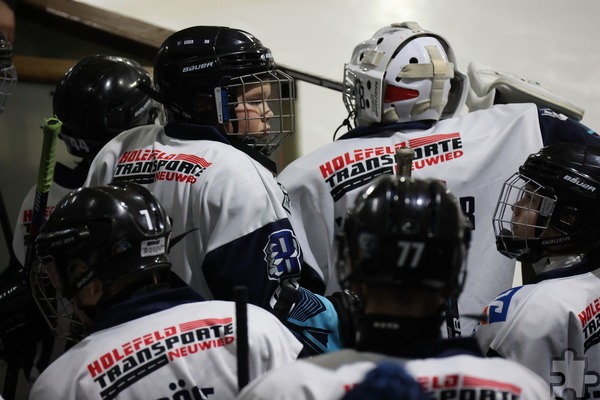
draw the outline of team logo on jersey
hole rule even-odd
[[[511,300],[515,293],[524,286],[519,286],[514,288],[509,289],[497,296],[492,303],[484,309],[484,313],[488,318],[481,323],[483,324],[501,322],[506,321],[507,316],[509,309]]]
[[[147,149],[138,149],[140,150],[129,151],[120,156],[119,160],[115,168],[114,177],[114,181],[131,181],[142,184],[150,184],[156,181],[171,181],[195,184],[200,176],[212,163],[201,157],[192,154],[182,153],[167,153],[159,150]]]
[[[23,232],[24,232],[23,239],[24,248],[27,248],[29,241],[29,233],[31,225],[33,218],[33,211],[34,210],[30,209],[23,210],[22,219],[21,223]],[[47,219],[52,211],[54,210],[54,206],[47,206],[44,214],[44,218]]]
[[[445,375],[441,374],[439,375],[419,376],[415,378],[426,394],[428,398],[445,399],[520,399],[523,391],[520,385],[511,382],[492,379],[488,379],[477,376],[458,374],[451,374]]]
[[[98,387],[100,399],[112,399],[117,398],[119,394],[135,383],[149,376],[154,372],[176,360],[190,356],[199,357],[200,353],[231,345],[235,340],[233,318],[208,318],[189,321],[166,327],[140,335],[113,348],[86,365],[88,376]],[[194,394],[196,389],[190,388],[186,393]],[[192,398],[187,396],[181,397],[175,396],[178,392],[173,394],[173,398]],[[197,389],[203,394],[202,389]],[[174,386],[173,391],[178,388]]]
[[[298,276],[299,276],[301,271],[300,256],[300,248],[297,239],[292,231],[287,229],[283,229],[270,234],[268,242],[264,248],[265,260],[268,266],[268,275],[269,279],[277,281]]]
[[[412,165],[412,170],[423,169],[429,166],[441,164],[463,156],[461,133],[457,133],[431,135],[396,143],[392,146],[382,146],[356,149],[333,158],[319,166],[322,177],[331,188],[330,192],[335,202],[353,189],[361,187],[374,178],[385,173],[393,174],[396,168],[395,153],[398,148],[411,147],[415,155]]]
[[[586,351],[592,346],[600,343],[600,298],[597,298],[587,306],[578,315],[582,328],[584,337],[584,351]]]
[[[166,397],[161,397],[156,400],[181,400],[185,399],[196,400],[204,400],[208,399],[208,396],[214,394],[214,388],[200,388],[197,386],[190,388],[191,389],[186,388],[186,383],[184,379],[179,379],[177,383],[173,382],[169,384],[169,388],[173,393]]]

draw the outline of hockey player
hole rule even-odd
[[[395,168],[394,153],[397,148],[410,147],[414,149],[413,175],[417,177],[435,177],[445,180],[448,186],[457,196],[474,229],[474,233],[466,285],[459,301],[460,314],[479,314],[494,294],[512,286],[515,264],[494,251],[494,236],[489,224],[500,185],[512,168],[516,168],[525,157],[543,146],[557,141],[600,142],[598,135],[575,121],[548,109],[538,109],[533,103],[497,105],[461,116],[468,85],[466,76],[458,71],[452,47],[442,36],[422,29],[414,22],[388,25],[375,33],[373,37],[357,45],[345,70],[343,99],[357,127],[334,141],[290,163],[277,177],[289,191],[294,225],[301,227],[299,239],[305,255],[305,262],[321,270],[328,287],[326,294],[337,290],[335,260],[337,251],[334,239],[344,214],[359,192],[377,175],[393,172]],[[477,320],[461,318],[462,334],[471,334]]]
[[[144,67],[134,60],[116,56],[96,54],[83,58],[70,68],[56,86],[53,97],[53,113],[62,123],[59,136],[65,143],[68,153],[80,159],[74,169],[59,162],[56,163],[54,177],[47,201],[47,215],[51,212],[55,204],[64,196],[72,190],[83,186],[93,159],[100,149],[109,141],[123,131],[137,126],[151,124],[159,118],[161,110],[152,99],[135,88],[139,81],[151,86],[151,77]],[[24,265],[35,192],[33,186],[24,199],[18,218],[13,241],[13,249],[20,264]]]
[[[99,54],[85,57],[68,70],[55,88],[53,99],[53,112],[62,122],[60,137],[64,142],[70,154],[81,159],[73,169],[59,162],[56,163],[52,185],[47,197],[46,218],[60,199],[74,189],[83,186],[92,159],[103,145],[123,130],[139,125],[152,123],[162,112],[154,101],[133,87],[140,81],[151,84],[151,76],[138,62],[120,57]],[[23,268],[28,248],[28,235],[36,189],[34,185],[25,197],[20,210],[13,239],[13,248],[16,260],[4,272],[0,287],[5,295],[0,297],[0,341],[5,353],[16,353],[27,380],[32,383],[47,365],[64,351],[65,341],[55,340],[47,329],[31,296]]]
[[[17,74],[12,61],[12,44],[7,39],[4,33],[0,30],[0,114],[4,110],[8,98],[12,94],[17,82]]]
[[[500,355],[508,359],[515,360],[536,372],[546,380],[558,398],[597,398],[600,391],[600,357],[598,313],[600,309],[600,174],[600,146],[558,143],[546,147],[531,155],[504,184],[493,219],[498,251],[510,259],[532,264],[534,276],[527,284],[510,289],[498,295],[486,308],[486,320],[478,327],[477,338],[488,355]]]
[[[207,298],[231,300],[234,286],[247,286],[249,294],[249,302],[275,312],[281,318],[288,316],[289,304],[278,301],[281,288],[297,289],[299,285],[319,295],[325,289],[319,271],[302,267],[303,259],[297,236],[289,220],[290,205],[287,193],[274,177],[275,165],[267,156],[291,133],[294,125],[293,79],[277,68],[269,49],[250,33],[233,28],[213,26],[193,26],[175,33],[166,39],[159,49],[154,65],[154,80],[158,92],[145,89],[165,105],[168,122],[164,127],[152,126],[135,128],[120,135],[103,148],[93,162],[86,185],[96,185],[116,181],[132,181],[145,185],[164,205],[173,219],[174,242],[170,254],[175,265],[174,270],[180,277]],[[319,305],[303,315],[308,318],[334,307],[325,300],[303,290],[302,298]],[[331,329],[313,332],[323,350],[331,344],[328,332],[337,332],[337,320],[327,317],[320,321],[331,321]]]
[[[163,208],[146,188],[131,182],[121,182],[103,186],[76,189],[59,202],[40,232],[35,244],[42,264],[32,274],[34,295],[54,332],[70,337],[85,331],[84,338],[47,368],[33,385],[30,399],[70,399],[95,398],[152,399],[190,398],[232,399],[238,391],[236,348],[239,340],[236,328],[236,306],[234,302],[206,301],[195,291],[177,279],[169,279],[171,264],[167,256],[171,230],[169,218]],[[250,304],[247,309],[249,357],[247,362],[249,378],[254,378],[272,368],[295,359],[303,346],[271,313]],[[56,313],[55,299],[73,302],[73,313],[82,324],[81,329],[72,329],[76,322]]]
[[[358,197],[355,205],[344,220],[342,233],[339,239],[341,254],[338,269],[340,287],[356,294],[357,299],[352,305],[356,319],[358,333],[355,348],[342,350],[295,362],[268,373],[252,382],[240,394],[239,399],[339,399],[379,363],[386,361],[400,363],[420,383],[428,398],[437,399],[517,399],[548,399],[549,390],[541,378],[517,363],[498,358],[488,359],[481,352],[474,338],[441,339],[442,310],[447,298],[462,289],[470,234],[468,222],[461,210],[457,199],[438,181],[399,177],[387,174],[375,179]]]

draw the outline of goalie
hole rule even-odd
[[[422,28],[416,22],[403,22],[383,27],[370,38],[358,44],[345,68],[343,100],[349,113],[347,120],[350,130],[336,140],[292,162],[277,176],[290,193],[294,226],[304,226],[305,235],[299,238],[305,261],[323,272],[328,292],[337,291],[335,260],[338,251],[334,239],[340,228],[339,223],[359,192],[376,176],[395,171],[393,153],[397,148],[410,147],[416,152],[412,167],[414,177],[436,177],[445,181],[449,189],[459,197],[463,210],[471,221],[474,237],[468,263],[467,281],[458,303],[461,315],[479,313],[494,294],[512,287],[515,264],[495,251],[495,242],[491,221],[501,185],[508,176],[529,154],[548,144],[559,142],[600,143],[600,136],[578,122],[584,111],[537,85],[507,75],[487,75],[473,64],[469,76],[460,72],[452,47],[442,36]],[[477,322],[477,318],[461,318],[462,332],[470,335]],[[474,111],[463,113],[469,104]],[[495,100],[512,104],[493,104]],[[473,84],[469,90],[469,77]]]

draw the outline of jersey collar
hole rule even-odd
[[[179,305],[187,303],[204,301],[205,299],[198,293],[188,286],[174,288],[170,288],[132,297],[126,300],[102,309],[96,314],[94,325],[92,331],[93,332],[105,329],[152,314],[172,308]]]
[[[166,135],[173,138],[188,140],[208,140],[228,144],[241,151],[266,168],[273,174],[277,174],[277,166],[275,162],[246,144],[242,141],[234,137],[229,137],[225,134],[219,131],[215,126],[209,125],[201,125],[177,122],[169,122],[164,128]]]
[[[599,249],[582,256],[582,261],[571,266],[551,270],[540,274],[533,277],[529,283],[534,284],[546,280],[574,276],[591,272],[599,268],[600,256],[600,249]]]

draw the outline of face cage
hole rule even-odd
[[[348,65],[349,64],[345,64],[344,69],[343,94],[343,102],[348,113],[352,117],[356,117],[356,110],[355,106],[356,102],[355,91],[355,84],[357,76],[354,72],[349,70]]]
[[[505,252],[515,258],[528,251],[531,247],[531,242],[539,239],[548,227],[557,200],[555,196],[550,197],[544,194],[544,187],[528,177],[515,172],[504,184],[494,213],[493,222],[495,237],[502,242]],[[523,214],[524,212],[526,216],[525,220],[515,221],[515,214]],[[520,249],[515,249],[514,242],[524,243]],[[539,204],[535,205],[536,200],[539,200]]]
[[[15,67],[12,65],[9,67],[5,68],[0,71],[0,113],[4,110],[8,98],[13,92],[17,82],[17,75]]]
[[[295,126],[294,87],[292,77],[279,70],[276,70],[247,75],[232,79],[232,83],[223,88],[230,93],[240,93],[236,100],[229,98],[227,110],[229,117],[228,121],[234,123],[236,132],[228,134],[237,136],[249,145],[266,156],[270,155],[282,142],[294,132]],[[217,101],[225,101],[223,94],[216,93]],[[227,118],[219,114],[219,122],[227,122]],[[225,108],[218,104],[217,109],[225,112]],[[253,93],[247,98],[249,90]],[[238,113],[244,114],[238,117]]]
[[[44,262],[38,262],[32,269],[30,273],[30,283],[32,290],[33,297],[41,311],[50,329],[55,336],[75,343],[79,342],[86,334],[86,330],[82,321],[75,315],[76,307],[72,302],[63,296],[58,284],[59,280],[55,273],[54,261],[50,259]]]

